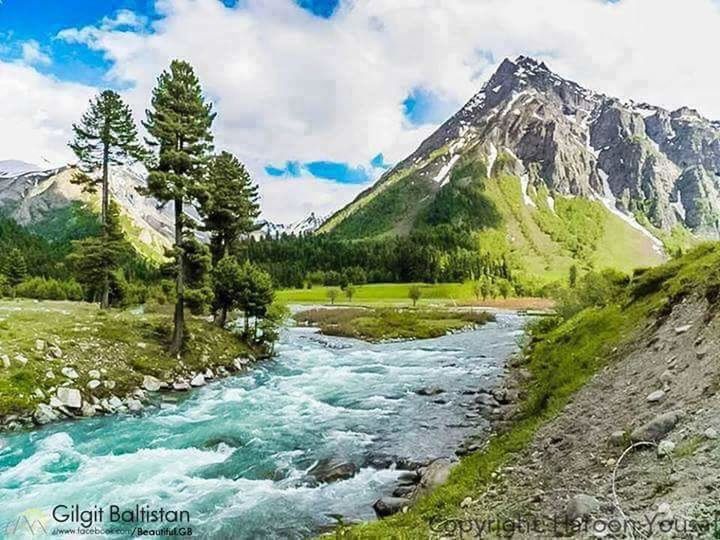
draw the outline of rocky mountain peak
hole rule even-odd
[[[695,109],[684,107],[671,111],[642,102],[624,101],[595,92],[556,74],[544,63],[527,56],[520,56],[514,60],[505,59],[477,94],[396,168],[419,167],[438,154],[442,155],[427,171],[428,176],[446,178],[459,159],[472,152],[481,156],[491,170],[497,155],[503,152],[517,159],[514,172],[523,179],[524,190],[545,186],[558,195],[596,198],[637,226],[636,217],[658,229],[667,232],[679,225],[705,236],[720,236],[720,123],[707,120]]]

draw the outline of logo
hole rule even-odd
[[[49,516],[41,509],[33,508],[25,511],[17,516],[15,520],[10,522],[6,525],[4,531],[7,538],[23,538],[40,536],[48,534],[48,527],[51,521]]]

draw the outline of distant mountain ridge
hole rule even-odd
[[[86,205],[89,210],[97,212],[99,205],[98,196],[84,193],[81,187],[70,182],[77,169],[68,166],[46,170],[20,161],[0,161],[0,212],[7,214],[21,225],[28,226],[42,221],[56,211],[78,202]],[[141,165],[133,166],[111,167],[109,184],[112,198],[121,206],[124,228],[139,251],[155,259],[162,256],[166,248],[170,247],[174,239],[174,220],[171,203],[163,207],[154,199],[140,195],[136,188],[145,186],[146,172]],[[254,236],[274,238],[284,234],[298,236],[315,231],[323,221],[312,212],[308,217],[286,225],[274,223],[265,220],[258,222],[258,231]],[[189,217],[199,222],[200,217],[193,207],[188,206],[186,211]],[[203,240],[206,234],[199,231],[198,236]]]
[[[410,155],[382,176],[377,183],[328,219],[319,230],[349,237],[366,237],[387,234],[403,234],[415,228],[454,175],[470,162],[481,163],[489,179],[505,174],[517,178],[522,205],[506,223],[514,220],[521,230],[539,226],[539,233],[559,242],[558,224],[549,224],[549,216],[556,214],[556,201],[577,198],[598,202],[624,224],[623,236],[640,234],[656,251],[681,237],[686,239],[693,235],[711,238],[720,236],[720,123],[705,119],[689,107],[671,111],[643,103],[626,102],[586,89],[553,73],[545,64],[523,55],[514,61],[506,59],[483,87],[464,107],[443,124]],[[490,180],[484,188],[492,203],[502,206],[493,193],[495,180]],[[511,244],[518,242],[516,233],[505,229]]]

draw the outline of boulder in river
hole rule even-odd
[[[329,483],[353,477],[357,472],[357,466],[349,462],[341,462],[330,459],[319,460],[313,467],[308,470],[308,474],[314,477],[318,482],[325,483]]]
[[[41,403],[37,407],[34,414],[34,418],[37,423],[41,425],[47,424],[54,421],[58,419],[58,415],[54,409],[49,405]]]
[[[199,387],[203,386],[207,383],[203,374],[197,374],[191,379],[190,384],[193,387]]]
[[[410,500],[402,497],[386,497],[379,498],[373,505],[373,508],[378,518],[382,518],[390,516],[401,511],[410,504]]]
[[[416,391],[417,394],[423,396],[433,396],[438,395],[445,392],[444,391],[443,389],[438,387],[425,387]]]

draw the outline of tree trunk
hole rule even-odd
[[[107,244],[108,238],[108,233],[107,228],[108,224],[109,202],[109,145],[105,142],[103,150],[102,190],[101,201],[101,222],[102,226],[103,242]],[[100,305],[101,309],[109,309],[109,299],[110,281],[109,270],[106,266],[103,270],[103,287]]]
[[[174,315],[174,323],[172,341],[170,347],[170,353],[174,355],[179,355],[182,349],[184,338],[184,290],[185,256],[183,245],[183,200],[177,197],[174,202],[175,224],[175,247],[177,255],[176,296],[177,297]]]
[[[215,319],[216,324],[221,328],[225,328],[227,319],[227,315],[228,311],[226,306],[222,306],[216,316]]]

